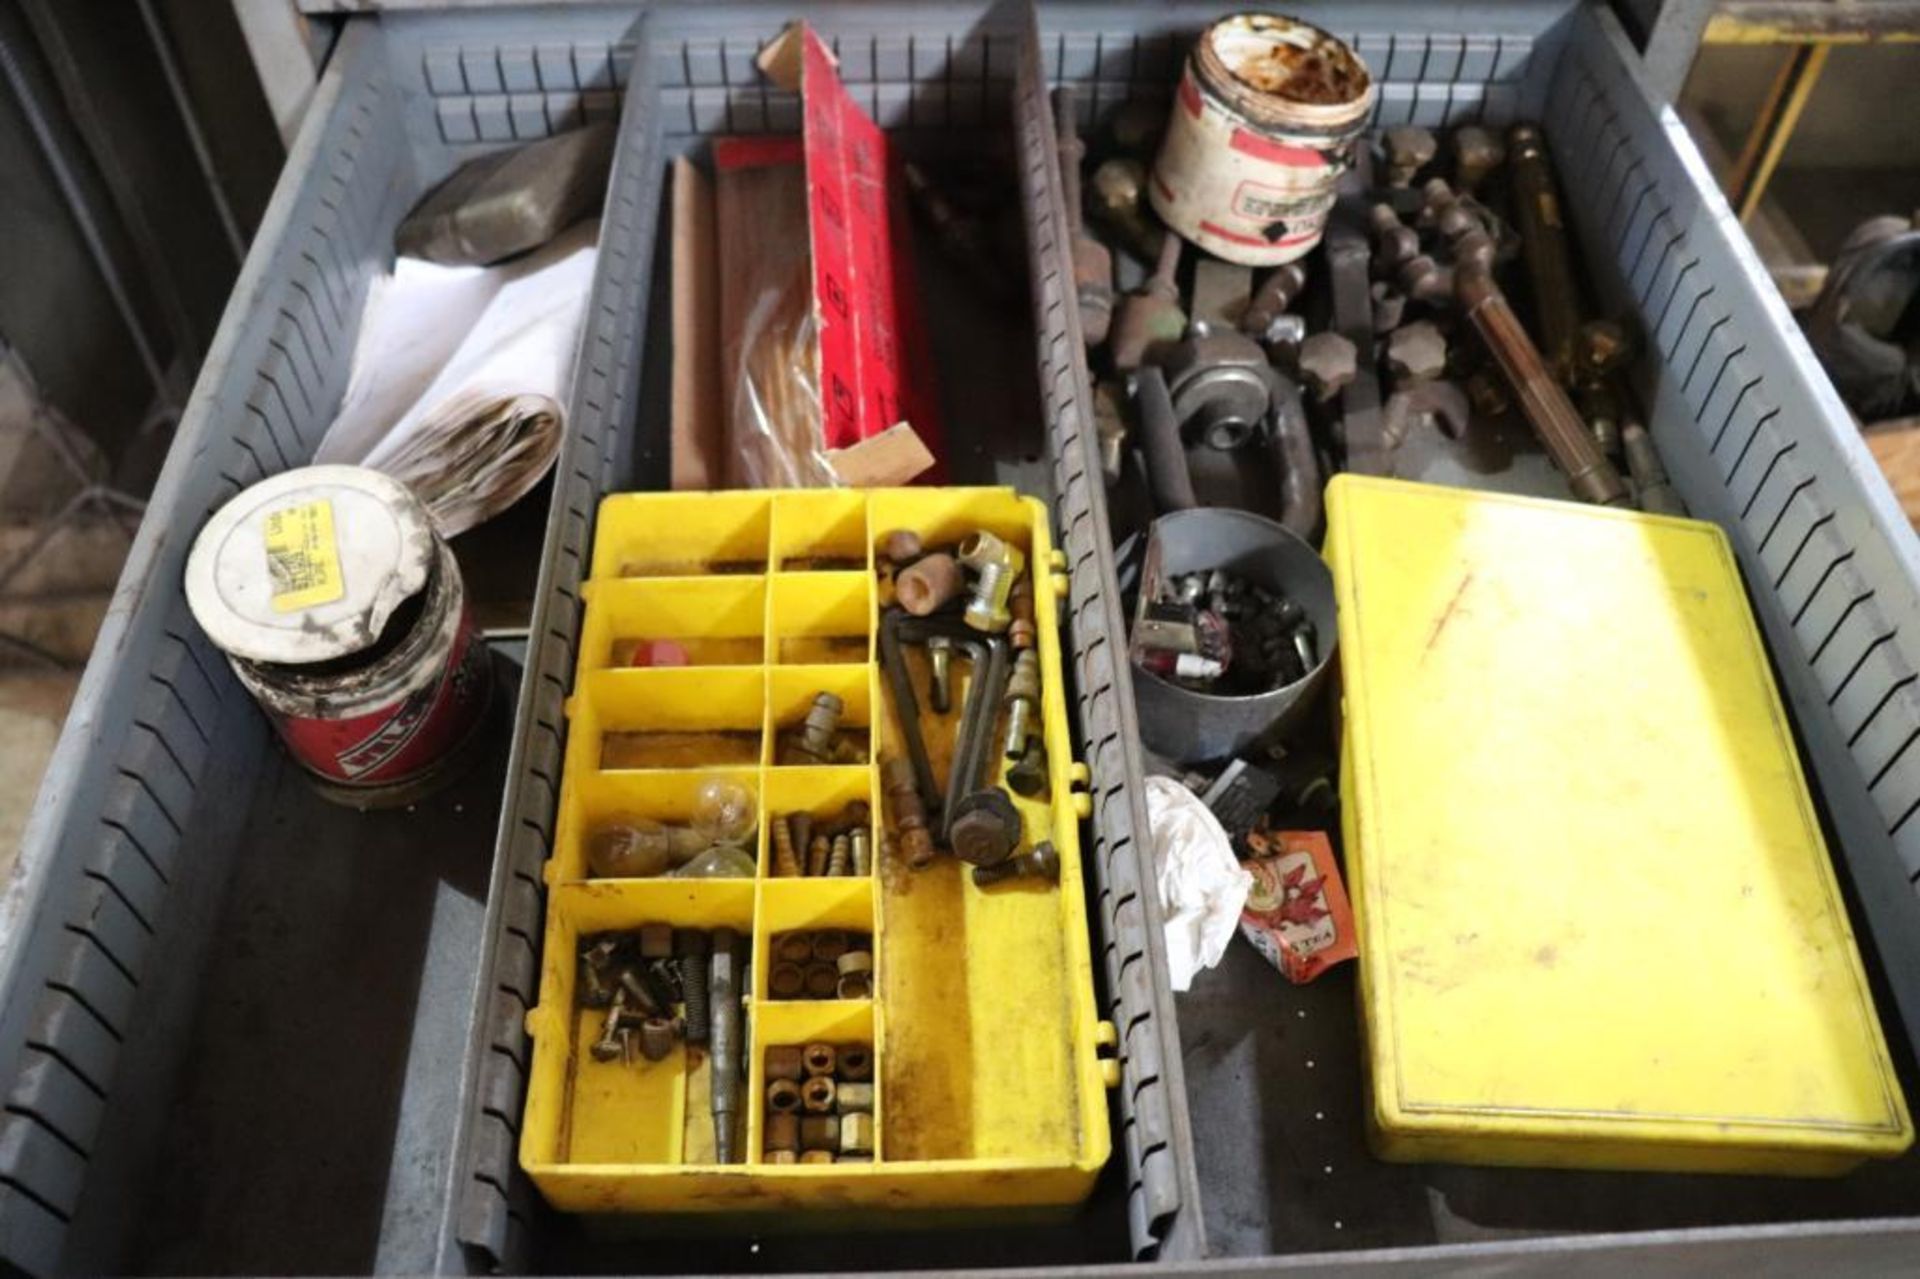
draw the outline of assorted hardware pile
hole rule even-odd
[[[872,870],[871,809],[865,801],[852,801],[830,818],[817,819],[811,812],[801,811],[774,817],[771,828],[773,873],[780,878],[866,876]]]
[[[871,1163],[875,1150],[873,1056],[870,1044],[817,1042],[799,1046],[770,1046],[762,1056],[766,1083],[763,1154],[766,1163]]]
[[[872,997],[874,962],[872,935],[850,932],[840,928],[782,933],[772,939],[772,964],[767,975],[769,997],[782,1000],[864,1000]]]
[[[881,616],[880,659],[904,739],[905,754],[886,760],[881,775],[895,846],[911,869],[928,868],[943,848],[976,868],[976,883],[984,885],[1021,876],[1013,871],[979,875],[1016,857],[1025,834],[1020,810],[1009,794],[1038,799],[1048,792],[1047,763],[1040,718],[1041,690],[1031,581],[1024,552],[989,530],[975,530],[951,550],[927,546],[912,532],[895,531],[882,538],[880,571],[894,597]],[[944,785],[935,777],[915,677],[905,655],[909,646],[923,649],[927,668],[926,703],[939,718],[953,714],[956,661],[966,664],[968,679],[952,744],[950,769]],[[1030,875],[1057,880],[1057,865],[1049,876],[1042,857]]]
[[[1247,696],[1281,688],[1303,679],[1318,663],[1318,639],[1313,622],[1295,600],[1220,570],[1162,578],[1138,625],[1140,662],[1147,670],[1184,687],[1223,696]]]
[[[718,1163],[734,1162],[738,1156],[736,1137],[743,1016],[742,1004],[745,942],[733,928],[705,931],[652,922],[630,931],[602,933],[580,938],[577,1004],[586,1009],[605,1009],[602,1032],[589,1051],[596,1062],[632,1064],[664,1062],[679,1046],[708,1049],[712,1064],[712,1107]]]

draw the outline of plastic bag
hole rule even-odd
[[[732,485],[755,488],[830,487],[841,483],[826,454],[820,407],[817,340],[811,309],[810,275],[805,257],[795,260],[786,280],[764,286],[755,297],[740,331],[728,455]]]

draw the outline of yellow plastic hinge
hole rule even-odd
[[[524,1025],[527,1035],[537,1040],[557,1032],[559,1019],[551,1015],[545,1005],[537,1005],[526,1012],[524,1019]]]
[[[1097,1049],[1101,1051],[1117,1051],[1119,1040],[1118,1030],[1114,1022],[1103,1020],[1096,1023],[1093,1039]],[[1104,1056],[1099,1059],[1104,1087],[1110,1089],[1118,1087],[1121,1080],[1121,1066],[1117,1057]]]
[[[1083,821],[1092,818],[1094,807],[1091,793],[1085,791],[1074,791],[1072,795],[1074,810],[1077,818]]]
[[[1064,551],[1056,548],[1049,552],[1049,566],[1059,572],[1064,573],[1067,567],[1067,560]]]
[[[566,718],[570,719],[574,717],[576,713],[578,699],[577,695],[570,695],[563,702],[563,714]]]
[[[550,887],[557,886],[563,879],[556,859],[550,858],[542,864],[541,875],[543,882]]]
[[[1085,787],[1090,786],[1091,777],[1090,768],[1085,762],[1074,760],[1069,763],[1069,778],[1072,785],[1079,787]]]
[[[1070,587],[1068,575],[1064,571],[1051,573],[1050,578],[1053,591],[1057,598],[1064,599],[1068,596]]]
[[[592,601],[597,593],[594,580],[590,579],[578,585],[578,593],[583,604]]]

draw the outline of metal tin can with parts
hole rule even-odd
[[[236,676],[260,704],[288,749],[329,799],[363,808],[410,802],[452,776],[469,755],[492,695],[492,674],[485,645],[477,640],[457,563],[422,505],[402,483],[380,472],[353,466],[318,466],[289,471],[245,490],[217,511],[202,530],[187,561],[188,604],[211,640],[226,653]]]
[[[1158,215],[1184,239],[1227,261],[1249,266],[1276,265],[1303,257],[1319,242],[1335,198],[1335,183],[1350,164],[1350,147],[1370,118],[1378,90],[1359,55],[1339,39],[1307,23],[1278,15],[1242,13],[1218,21],[1201,33],[1183,71],[1169,123],[1149,184],[1149,198]]]

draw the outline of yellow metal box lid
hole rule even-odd
[[[1906,1149],[1912,1129],[1772,675],[1726,537],[1710,523],[1343,475],[1328,488],[1328,556],[1336,579],[1344,691],[1346,856],[1357,922],[1376,1149],[1387,1158],[1575,1166],[1824,1173]]]

